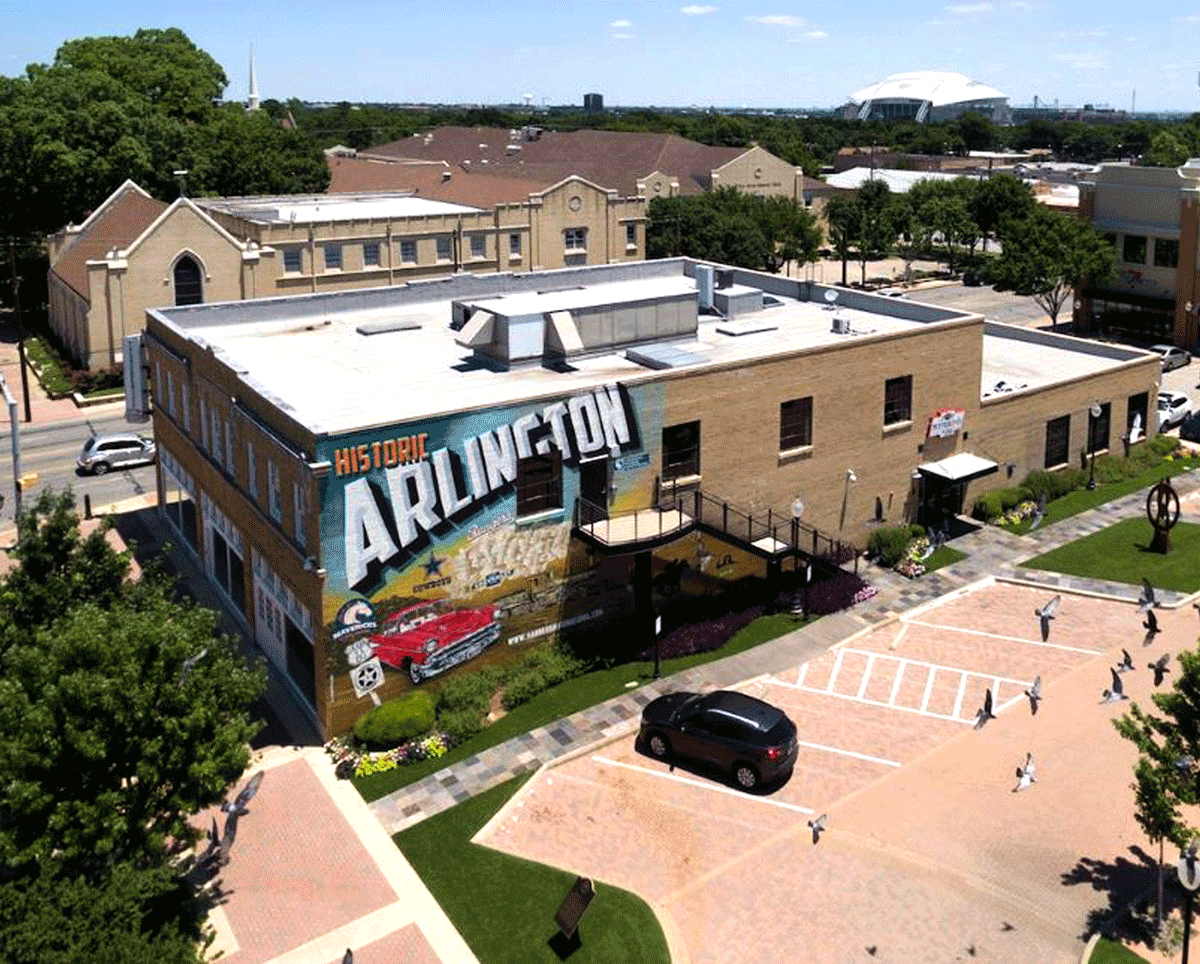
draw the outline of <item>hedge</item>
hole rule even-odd
[[[355,723],[354,734],[358,740],[371,746],[384,747],[394,746],[428,731],[433,727],[435,716],[433,701],[428,692],[422,690],[409,693],[389,701],[367,712]]]

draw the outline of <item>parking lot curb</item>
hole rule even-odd
[[[1072,595],[1092,598],[1136,606],[1139,601],[1122,595],[1075,587],[1058,587],[1033,580],[1026,580],[1018,577],[998,576],[995,581],[1025,588],[1041,589],[1047,591],[1056,590],[1062,592],[1068,592]],[[1199,590],[1172,602],[1163,601],[1157,604],[1155,608],[1166,610],[1176,610],[1200,596]],[[1131,589],[1139,588],[1129,584],[1120,585],[1130,585]]]
[[[1102,935],[1098,932],[1094,932],[1087,942],[1081,955],[1080,964],[1089,964],[1096,945]]]

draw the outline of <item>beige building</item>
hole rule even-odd
[[[624,196],[575,175],[543,188],[512,180],[497,187],[484,178],[483,205],[418,196],[410,192],[267,197],[179,199],[167,206],[131,182],[124,183],[82,225],[68,227],[50,239],[49,310],[51,325],[76,360],[92,369],[119,363],[123,336],[140,331],[148,308],[402,284],[418,279],[463,272],[519,272],[640,260],[645,257],[644,198]],[[472,190],[438,174],[443,191],[469,196]]]
[[[990,487],[1015,484],[1030,470],[1079,464],[1088,452],[1115,449],[1146,426],[1159,360],[1142,351],[989,322],[979,315],[771,275],[676,259],[531,273],[465,274],[407,285],[151,310],[143,337],[153,397],[160,509],[200,562],[240,626],[262,648],[325,735],[345,731],[376,697],[392,697],[448,671],[507,659],[537,641],[605,626],[597,640],[647,639],[655,612],[681,590],[706,598],[801,566],[829,577],[841,559],[837,543],[863,545],[876,525],[914,521],[938,525]]]
[[[1077,330],[1125,332],[1136,337],[1176,344],[1200,352],[1200,246],[1200,160],[1192,160],[1179,169],[1135,167],[1124,164],[1103,164],[1080,185],[1080,214],[1110,239],[1116,250],[1117,269],[1113,277],[1087,285],[1077,293],[1074,320]]]

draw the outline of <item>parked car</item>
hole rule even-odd
[[[729,771],[742,789],[750,790],[765,782],[769,783],[790,773],[796,761],[798,749],[796,725],[781,710],[763,701],[735,691],[716,691],[703,695],[687,692],[666,694],[650,702],[643,710],[639,739],[652,756],[661,759],[676,755]]]
[[[1192,404],[1190,398],[1182,393],[1170,391],[1159,391],[1157,399],[1157,409],[1159,421],[1159,431],[1163,431],[1182,423],[1192,414]]]
[[[1200,443],[1200,414],[1192,414],[1180,425],[1180,439],[1191,442]]]
[[[411,681],[416,684],[451,667],[474,657],[499,639],[502,627],[493,605],[471,609],[454,609],[441,602],[423,602],[406,607],[388,618],[369,642],[382,662],[407,673]]]
[[[1160,344],[1151,346],[1150,351],[1160,355],[1163,372],[1190,365],[1191,355],[1187,350],[1173,345]]]
[[[85,443],[76,464],[81,472],[102,475],[115,468],[123,468],[134,465],[153,463],[156,458],[156,446],[154,440],[130,433],[123,434],[93,435]]]

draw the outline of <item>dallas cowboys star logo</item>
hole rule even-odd
[[[440,576],[442,567],[446,561],[445,559],[438,559],[435,554],[431,552],[429,559],[423,565],[426,577]]]

